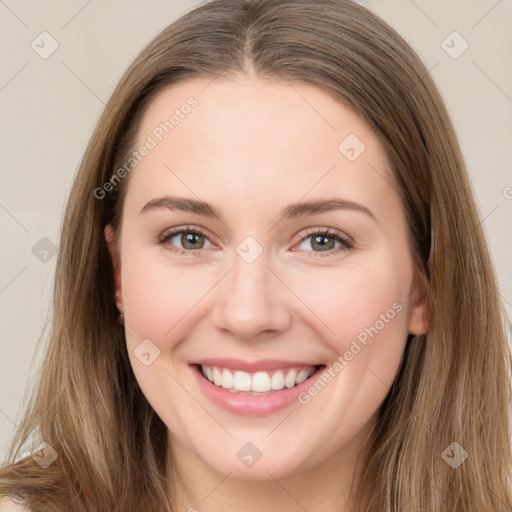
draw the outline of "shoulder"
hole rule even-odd
[[[28,509],[24,508],[23,506],[16,503],[11,500],[8,497],[4,497],[0,499],[0,512],[29,512]]]

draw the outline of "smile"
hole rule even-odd
[[[288,368],[279,369],[274,371],[260,371],[253,373],[214,366],[201,365],[203,376],[216,386],[232,392],[250,394],[258,394],[274,392],[287,388],[291,388],[303,382],[319,369],[315,366]]]
[[[239,416],[263,416],[278,412],[298,403],[298,395],[309,387],[314,379],[326,368],[326,364],[312,365],[305,362],[298,363],[284,362],[267,360],[256,363],[250,363],[229,359],[207,360],[188,363],[198,387],[203,396],[214,405],[232,414]]]

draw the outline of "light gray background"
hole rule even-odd
[[[46,338],[39,339],[50,304],[56,257],[51,252],[34,255],[33,248],[44,250],[44,236],[58,247],[61,216],[78,164],[101,111],[122,73],[139,51],[162,28],[201,2],[194,1],[80,1],[48,0],[44,2],[0,0],[0,33],[2,52],[0,70],[1,146],[0,228],[1,244],[0,267],[0,456],[1,460],[21,414],[20,405],[39,368],[46,342]],[[459,136],[479,205],[482,222],[486,232],[498,274],[502,296],[508,312],[512,317],[512,246],[511,237],[512,199],[512,59],[512,0],[396,0],[367,0],[361,2],[383,18],[401,34],[421,56],[445,99]],[[41,52],[50,48],[49,36],[39,36],[45,30],[58,42],[58,49],[45,60],[32,47],[32,43]],[[452,57],[463,48],[464,41],[451,33],[457,31],[470,46],[457,58]]]

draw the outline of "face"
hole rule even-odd
[[[397,372],[408,335],[426,332],[425,292],[414,274],[404,213],[384,151],[369,127],[352,111],[315,86],[241,77],[227,82],[193,79],[162,91],[152,103],[140,126],[136,146],[140,159],[129,175],[119,245],[110,244],[118,290],[117,302],[125,317],[127,347],[134,373],[147,400],[167,426],[176,452],[220,473],[251,479],[276,478],[332,461],[340,461],[362,448]],[[110,243],[113,232],[109,224],[104,233]]]

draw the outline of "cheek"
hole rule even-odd
[[[321,382],[315,381],[300,398],[300,403],[321,410],[325,424],[325,431],[336,432],[333,438],[337,444],[344,442],[360,428],[375,413],[387,394],[398,370],[407,336],[407,298],[409,274],[405,262],[397,262],[392,258],[374,259],[373,265],[346,265],[336,273],[332,268],[324,277],[317,273],[314,287],[311,280],[305,281],[301,292],[307,299],[307,303],[316,316],[314,328],[324,334],[323,339],[333,350],[333,357]],[[337,429],[340,421],[344,421],[344,429]]]
[[[195,271],[190,267],[169,264],[161,254],[156,257],[149,255],[147,251],[135,248],[126,248],[122,271],[122,284],[127,346],[131,364],[138,383],[147,400],[168,426],[172,424],[174,430],[185,433],[186,416],[179,414],[181,406],[190,402],[190,396],[180,383],[184,377],[179,366],[173,364],[177,346],[191,331],[196,320],[194,307],[211,287],[215,276],[208,276],[207,272]],[[149,363],[144,365],[144,353],[149,353]]]
[[[412,268],[406,251],[401,259],[388,252],[366,259],[362,258],[353,263],[348,260],[337,269],[333,268],[319,270],[306,279],[294,280],[298,289],[297,293],[314,313],[311,320],[314,330],[323,334],[323,340],[333,348],[331,374],[336,392],[323,394],[319,401],[325,407],[332,406],[333,421],[337,421],[337,411],[350,409],[356,418],[365,418],[375,411],[384,398],[396,375],[407,336],[408,318],[408,297]],[[305,402],[320,391],[313,389],[311,397],[305,396]]]
[[[189,266],[168,262],[158,250],[153,251],[155,256],[148,255],[148,251],[134,249],[123,260],[122,284],[126,326],[131,335],[130,343],[135,344],[146,338],[153,340],[162,351],[168,352],[178,340],[184,338],[191,329],[191,323],[195,318],[196,309],[214,286],[217,276],[214,270],[205,266]]]
[[[405,302],[408,290],[408,269],[402,265],[403,272],[398,271],[399,266],[391,259],[382,258],[367,263],[363,262],[340,264],[339,268],[320,268],[298,274],[289,281],[312,313],[315,324],[339,353],[345,350],[352,339],[364,336],[365,329],[377,323],[377,328],[382,327],[382,317],[393,322],[386,322],[386,326],[393,324],[401,331],[406,323],[406,306]]]

